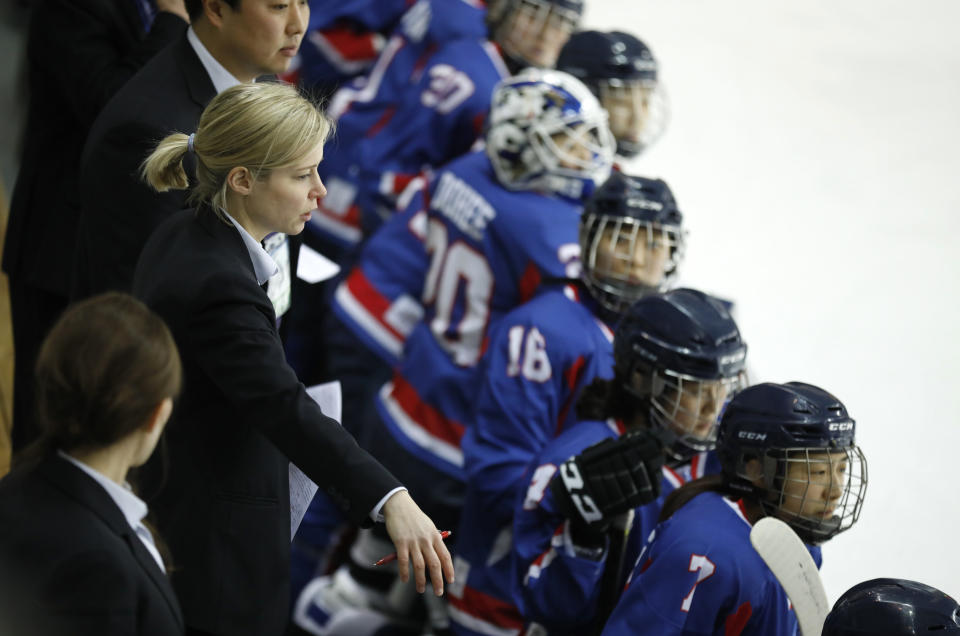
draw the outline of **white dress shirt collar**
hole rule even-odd
[[[201,63],[209,76],[218,94],[229,88],[240,84],[241,82],[230,73],[223,65],[218,62],[202,43],[192,27],[188,27],[187,36],[189,42],[199,58]]]
[[[134,528],[146,517],[148,510],[147,505],[129,489],[129,486],[121,486],[96,470],[58,449],[58,455],[82,470],[104,488],[120,509],[130,526]]]
[[[58,449],[57,455],[69,462],[84,472],[102,487],[120,510],[128,524],[160,567],[161,571],[166,571],[160,554],[155,545],[152,535],[143,523],[148,511],[147,504],[133,493],[128,484],[120,485],[96,470]]]
[[[221,210],[226,217],[230,220],[239,231],[250,256],[254,269],[258,284],[262,285],[281,270],[278,265],[260,243],[251,235],[231,216],[225,210]]]

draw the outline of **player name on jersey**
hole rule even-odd
[[[431,208],[440,212],[454,223],[458,229],[476,240],[481,240],[486,227],[496,215],[495,210],[483,197],[461,179],[449,172],[444,172],[436,189]]]

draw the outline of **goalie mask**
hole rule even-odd
[[[934,632],[938,634],[960,634],[960,604],[948,595],[933,587],[909,580],[880,578],[864,582],[851,588],[840,597],[827,617],[823,627],[822,636],[873,636],[877,634],[888,636],[919,636]]]
[[[777,517],[789,524],[804,542],[818,545],[852,526],[859,517],[867,484],[867,466],[862,452],[855,443],[855,424],[837,398],[817,387],[799,382],[780,384],[764,383],[747,388],[732,400],[725,411],[720,424],[717,450],[727,482],[732,488],[754,495],[766,514]]]
[[[672,434],[675,438],[669,451],[674,459],[682,460],[697,452],[714,448],[717,420],[724,404],[746,384],[745,364],[746,346],[732,317],[720,301],[696,290],[677,289],[641,298],[626,311],[617,328],[614,341],[615,376],[617,381],[648,410],[650,425]]]
[[[503,80],[495,86],[485,137],[487,153],[499,181],[504,187],[514,190],[534,190],[551,193],[575,201],[581,201],[609,176],[612,166],[615,143],[607,125],[607,116],[592,93],[579,81],[566,73],[536,69],[528,69],[520,74]]]
[[[553,69],[561,50],[579,23],[583,12],[584,0],[492,0],[488,6],[486,20],[491,39],[499,45],[512,72],[528,66]]]
[[[632,176],[615,171],[586,203],[580,225],[580,241],[583,264],[583,281],[592,296],[609,312],[618,315],[642,296],[666,289],[675,277],[683,254],[684,238],[682,228],[682,217],[669,186],[663,180]]]
[[[636,156],[660,137],[665,129],[669,118],[669,109],[666,95],[658,79],[658,63],[645,43],[628,33],[618,32],[582,31],[572,35],[560,53],[556,67],[580,79],[597,96],[610,118],[610,128],[617,141],[617,153],[627,158]]]

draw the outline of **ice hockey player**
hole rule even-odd
[[[706,634],[784,636],[796,634],[798,621],[781,586],[749,541],[751,526],[763,516],[775,516],[786,522],[807,545],[819,568],[821,558],[819,545],[851,527],[859,517],[866,488],[866,461],[855,441],[855,424],[842,403],[831,394],[810,384],[792,382],[784,384],[765,383],[751,386],[734,397],[722,415],[716,449],[723,471],[683,485],[665,500],[658,527],[653,531],[633,570],[632,578],[604,629],[604,635],[651,634],[665,635],[695,633]]]
[[[501,83],[494,94],[485,147],[452,162],[434,175],[412,198],[406,210],[386,224],[364,247],[359,263],[335,294],[335,311],[356,332],[399,368],[374,399],[357,438],[415,493],[421,492],[445,529],[453,529],[459,518],[463,487],[461,439],[469,419],[476,388],[476,368],[492,325],[506,312],[531,298],[543,281],[577,278],[580,271],[579,220],[583,201],[609,176],[615,147],[603,110],[589,90],[573,77],[557,71],[530,69]],[[369,533],[361,533],[359,545],[370,545]],[[383,551],[380,543],[367,552]]]
[[[659,78],[659,66],[649,47],[641,40],[630,34],[618,31],[605,32],[588,30],[574,33],[564,46],[557,61],[557,69],[570,73],[585,83],[598,98],[609,115],[611,130],[617,140],[617,154],[624,159],[636,157],[658,139],[665,130],[669,117],[668,103]]]
[[[458,632],[469,635],[486,610],[480,601],[503,603],[503,610],[486,621],[511,616],[516,626],[536,624],[552,633],[579,634],[595,623],[598,612],[598,584],[605,570],[606,529],[615,517],[719,466],[710,453],[717,416],[726,398],[742,386],[746,348],[736,326],[722,304],[696,290],[682,289],[644,297],[626,311],[617,329],[612,354],[613,378],[605,373],[592,382],[578,399],[576,417],[532,434],[521,413],[511,423],[527,435],[477,421],[468,439],[483,438],[476,463],[485,470],[472,472],[455,559],[459,580],[450,593],[451,615]],[[631,552],[635,558],[645,533],[655,526],[660,506],[651,503],[637,515]],[[624,478],[619,486],[603,491],[586,492],[612,466],[620,466]],[[499,479],[499,494],[487,483]],[[578,475],[585,484],[579,491],[574,476]],[[511,465],[518,458],[525,458],[526,465]],[[659,442],[650,441],[649,433],[656,432]],[[628,429],[638,433],[620,437]]]
[[[419,0],[405,13],[368,74],[337,91],[328,112],[337,122],[337,133],[325,149],[325,159],[319,169],[329,192],[307,229],[321,246],[339,244],[347,251],[395,213],[398,196],[416,175],[437,168],[468,151],[483,131],[495,83],[527,66],[552,68],[560,50],[580,20],[584,0],[495,0],[486,11],[481,3],[464,0]]]

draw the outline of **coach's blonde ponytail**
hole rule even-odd
[[[174,133],[161,140],[154,151],[144,161],[140,168],[141,178],[156,191],[165,192],[172,189],[180,190],[189,188],[189,180],[183,165],[183,159],[187,153],[189,136],[182,133]]]

